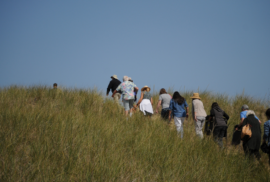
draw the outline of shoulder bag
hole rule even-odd
[[[248,138],[251,138],[252,134],[251,128],[250,124],[246,124],[242,129],[241,138],[242,139],[246,136],[248,136]]]

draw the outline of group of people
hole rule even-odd
[[[137,103],[138,88],[130,77],[126,76],[123,77],[123,81],[121,84],[116,75],[113,75],[107,89],[107,97],[111,89],[112,93],[112,96],[118,105],[122,94],[122,100],[126,116],[130,113],[130,117],[138,105],[140,109],[145,115],[150,116],[153,114],[153,100],[149,90],[151,90],[148,86],[144,86],[141,90],[141,96]],[[221,109],[217,102],[212,103],[210,114],[207,115],[200,97],[199,93],[195,93],[190,97],[192,100],[192,117],[194,121],[196,134],[198,137],[203,138],[203,128],[206,121],[212,122],[214,126],[212,131],[214,139],[222,149],[223,147],[223,138],[227,136],[227,132],[229,116],[225,111]],[[184,121],[189,115],[189,108],[185,98],[176,91],[172,96],[166,92],[165,88],[161,88],[159,95],[159,100],[155,112],[158,113],[160,106],[162,107],[161,112],[161,116],[163,119],[171,121],[172,117],[173,117],[177,132],[182,139],[184,131],[183,128]],[[255,112],[249,109],[248,105],[243,105],[240,115],[240,121],[239,125],[235,126],[235,132],[240,132],[244,126],[249,125],[251,130],[252,136],[246,136],[242,138],[243,148],[247,156],[255,156],[259,161],[260,157],[259,151],[261,144],[261,128],[260,126],[261,122],[255,114]],[[263,143],[268,142],[266,146],[270,146],[270,107],[265,113],[268,120],[264,124],[264,128]],[[269,165],[270,163],[270,153],[268,153],[269,159]]]

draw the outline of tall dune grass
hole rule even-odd
[[[208,92],[202,92],[200,95],[209,114],[211,103],[215,101],[230,115],[228,134],[228,139],[225,149],[221,150],[213,141],[212,137],[205,136],[203,140],[196,137],[192,117],[184,123],[184,137],[182,141],[178,136],[172,123],[168,124],[155,114],[152,118],[145,117],[139,112],[128,118],[124,117],[122,108],[117,106],[112,100],[103,98],[102,93],[96,90],[87,90],[73,89],[55,90],[40,86],[36,87],[12,87],[0,89],[0,181],[248,181],[270,181],[269,169],[267,162],[268,158],[264,153],[260,162],[245,159],[242,148],[230,146],[233,126],[239,122],[239,116],[241,105],[246,104],[255,111],[262,122],[267,121],[263,113],[267,108],[263,102],[241,95],[231,98],[225,95],[212,94]],[[191,92],[184,92],[183,95],[191,107]],[[158,100],[158,95],[154,94],[154,108]]]

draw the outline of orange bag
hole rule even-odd
[[[243,139],[246,135],[249,136],[249,139],[252,135],[251,126],[248,124],[247,124],[242,128],[241,139]]]

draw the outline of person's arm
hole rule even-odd
[[[197,121],[196,114],[195,110],[194,113],[194,118],[192,118],[196,121]]]
[[[143,94],[144,96],[143,92],[141,92],[141,96],[138,102],[137,103],[138,106],[141,102],[143,98]]]
[[[109,93],[111,89],[112,85],[111,80],[107,88],[107,90],[106,96],[108,96]]]
[[[188,118],[189,114],[189,110],[187,102],[185,101],[186,114],[186,118]]]
[[[186,117],[187,119],[189,115],[188,111],[189,113],[189,108],[187,106],[186,108]]]
[[[255,117],[259,122],[261,125],[261,122],[257,116],[255,114]]]
[[[224,111],[223,115],[228,121],[229,119],[228,113],[227,115],[225,111]]]
[[[213,121],[212,120],[214,116],[214,113],[213,109],[210,110],[209,121]]]
[[[117,92],[117,90],[115,90],[112,95],[113,98],[114,96]]]
[[[171,120],[171,112],[173,111],[169,110],[169,117],[168,118],[170,122]]]
[[[171,120],[171,115],[173,107],[172,100],[170,101],[169,110],[169,117],[168,118],[170,122]]]
[[[263,139],[263,143],[265,143],[269,135],[269,127],[266,121],[264,124],[264,132]]]
[[[160,100],[159,99],[156,109],[156,113],[158,113],[158,110],[160,106],[162,101]]]
[[[196,105],[192,100],[192,112],[193,118],[196,122],[197,121],[196,114]]]
[[[151,105],[153,105],[153,100],[151,96]]]
[[[241,127],[243,124],[243,122],[245,118],[241,118],[241,121],[239,125],[237,125],[239,126],[234,129],[237,130],[240,128],[241,128]]]
[[[138,89],[139,91],[138,87],[134,87],[134,91],[137,95]]]

